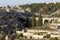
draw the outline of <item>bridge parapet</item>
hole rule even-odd
[[[54,17],[56,18],[43,18],[43,25],[46,20],[49,22],[52,21],[56,21],[54,20],[59,21],[60,21],[60,18]]]

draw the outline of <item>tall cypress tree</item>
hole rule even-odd
[[[27,24],[26,26],[29,27],[27,28],[31,27],[31,23],[29,22],[31,22],[27,16],[27,22],[26,20]]]
[[[31,8],[32,18],[32,27],[35,27],[36,25],[35,14],[34,15],[35,9],[34,7]]]
[[[39,18],[38,22],[38,26],[42,26],[42,19],[41,12],[39,16],[38,18]]]
[[[36,22],[35,17],[33,14],[32,23],[32,27],[35,27],[36,26]]]

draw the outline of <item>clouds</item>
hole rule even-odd
[[[56,1],[60,2],[60,0],[0,0],[0,6],[4,6],[9,5],[13,6],[16,5],[27,4],[36,3],[47,2],[49,2],[53,1],[51,2]]]

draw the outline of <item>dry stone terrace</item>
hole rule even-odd
[[[48,34],[50,34],[50,37],[55,38],[55,37],[60,38],[60,32],[56,31],[49,31],[51,30],[47,31],[49,30],[44,30],[32,29],[27,29],[27,32],[24,32],[24,30],[22,31],[16,31],[18,34],[18,36],[21,32],[23,35],[24,36],[26,36],[26,39],[33,39],[39,40],[44,39],[44,36]],[[39,35],[38,33],[43,33]],[[25,37],[23,37],[23,38],[24,38]],[[32,38],[30,38],[30,37],[31,37]]]

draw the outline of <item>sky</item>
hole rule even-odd
[[[48,2],[52,2],[57,1],[55,2],[60,2],[60,0],[0,0],[0,6],[7,6],[8,5],[13,6],[26,4],[37,3],[41,3]]]

